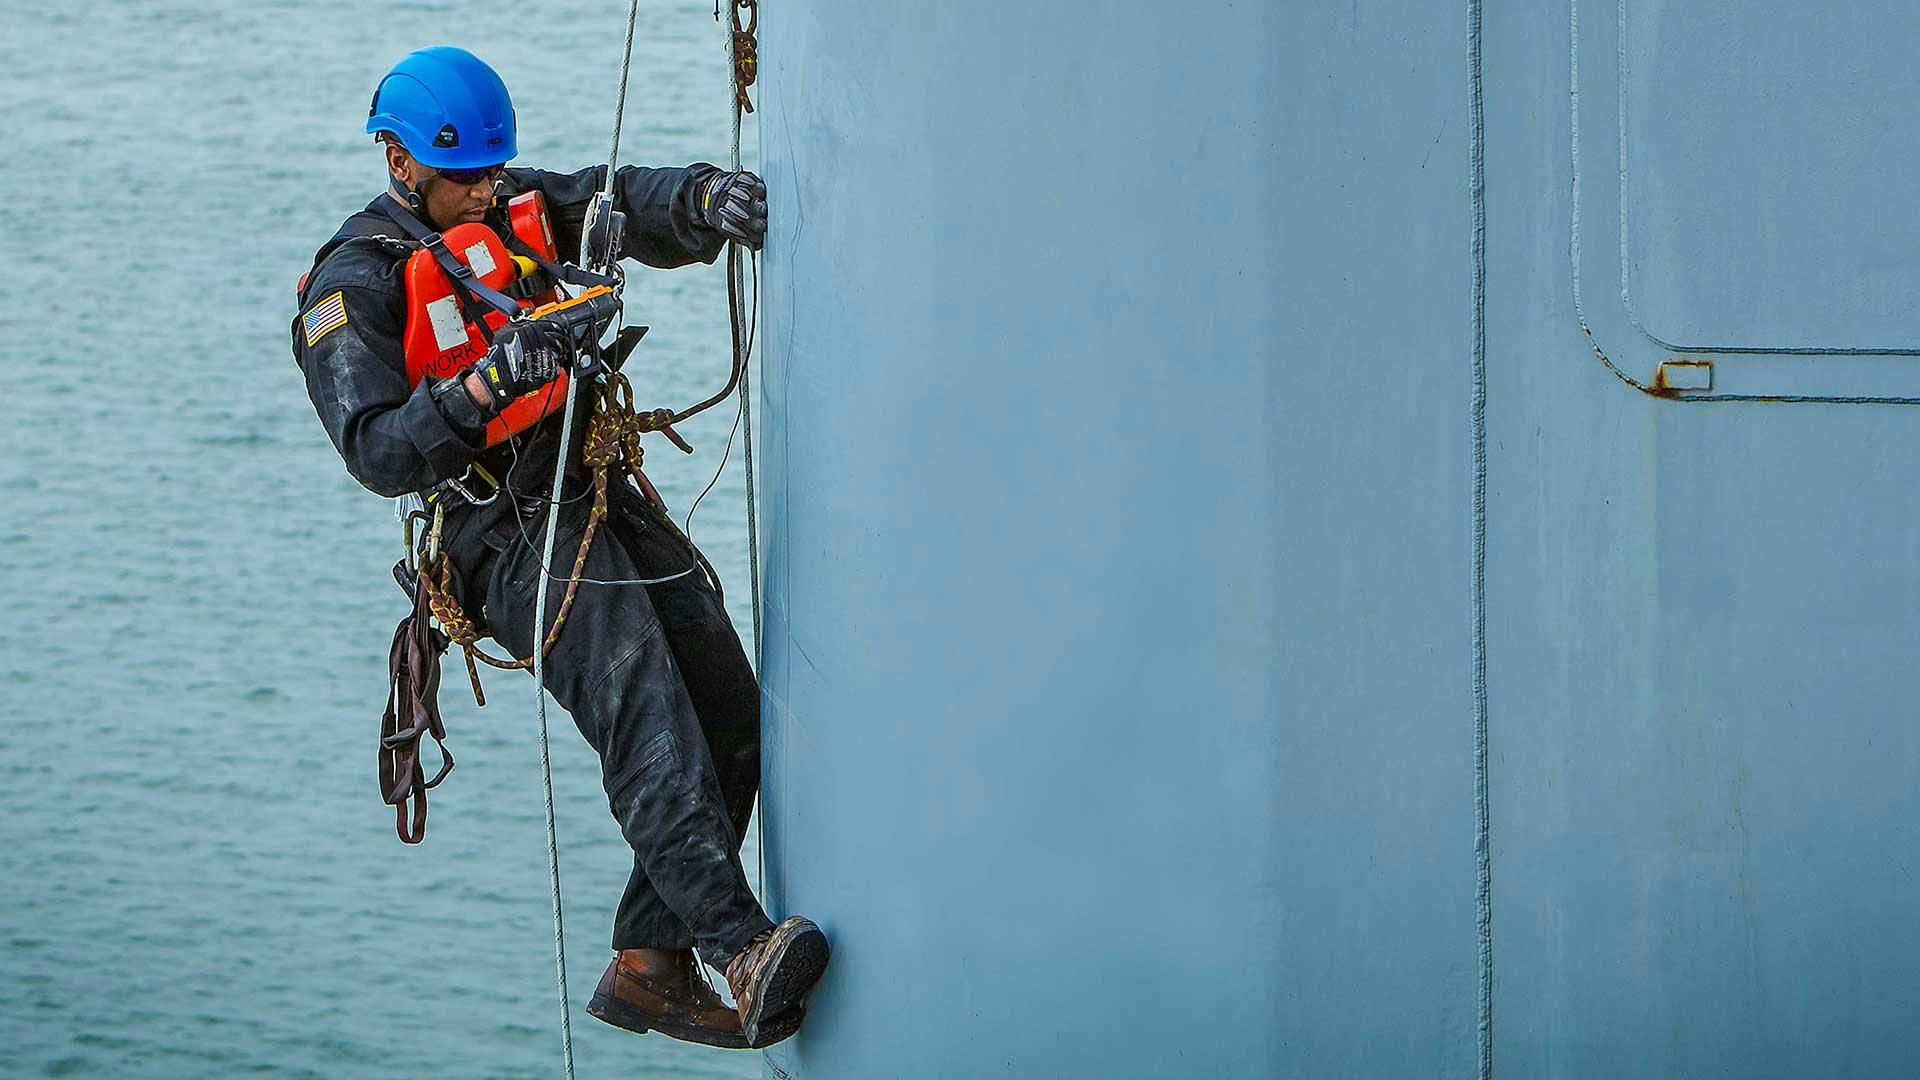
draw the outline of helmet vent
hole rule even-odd
[[[452,124],[444,124],[434,138],[433,146],[441,148],[452,148],[459,146],[459,138],[456,130]]]

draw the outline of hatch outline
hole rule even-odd
[[[1589,110],[1587,120],[1601,120],[1601,141],[1609,124],[1619,181],[1609,193],[1614,205],[1599,207],[1599,218],[1611,213],[1613,228],[1583,230],[1583,218],[1589,211],[1582,158],[1581,0],[1569,0],[1570,66],[1569,82],[1571,186],[1569,259],[1575,315],[1597,359],[1621,381],[1649,396],[1692,402],[1820,402],[1838,404],[1920,404],[1920,364],[1899,362],[1920,355],[1920,348],[1878,348],[1675,345],[1646,330],[1632,305],[1626,267],[1624,93],[1620,34],[1629,0],[1617,0],[1614,13],[1616,82],[1611,118]],[[1706,393],[1657,386],[1654,375],[1663,364],[1700,362],[1707,357],[1728,357],[1714,366],[1714,389]],[[1619,291],[1598,290],[1597,302],[1589,306],[1586,285],[1592,280],[1610,280],[1618,275]],[[1618,361],[1602,344],[1602,338],[1617,346]],[[1648,373],[1644,380],[1629,374],[1627,368]]]

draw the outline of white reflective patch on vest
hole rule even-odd
[[[470,340],[468,330],[456,297],[449,296],[427,303],[426,309],[438,351],[444,352],[463,346]]]
[[[495,272],[498,266],[485,242],[481,241],[474,244],[462,252],[464,260],[474,271],[477,276],[484,277]]]

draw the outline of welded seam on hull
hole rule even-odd
[[[1473,472],[1472,613],[1472,698],[1473,702],[1476,904],[1478,963],[1477,1023],[1477,1061],[1480,1080],[1491,1080],[1493,1072],[1493,960],[1492,955],[1487,663],[1486,658],[1487,632],[1485,573],[1487,536],[1487,448],[1486,425],[1487,382],[1485,338],[1486,233],[1484,145],[1484,115],[1482,91],[1482,0],[1468,0],[1470,192],[1472,220],[1472,382],[1471,415]]]

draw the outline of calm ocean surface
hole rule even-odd
[[[287,346],[293,282],[338,222],[380,190],[380,156],[360,129],[376,79],[409,48],[440,42],[466,45],[499,68],[516,98],[523,162],[567,170],[605,160],[624,29],[625,4],[561,0],[536,5],[159,2],[6,5],[0,108],[11,160],[0,246],[16,276],[0,307],[0,376],[11,403],[0,440],[0,1077],[529,1077],[560,1073],[532,682],[490,672],[488,708],[476,709],[454,658],[441,695],[459,768],[435,795],[427,843],[403,848],[373,781],[387,642],[405,603],[387,574],[401,547],[388,505],[349,479],[313,414]],[[756,1077],[760,1059],[610,1029],[584,1014],[630,859],[605,808],[595,758],[558,712],[553,750],[580,1077]],[[640,163],[724,162],[728,151],[727,68],[711,1],[643,2],[621,158]],[[630,275],[628,317],[654,327],[629,369],[645,405],[690,403],[722,384],[727,366],[724,276],[717,266]],[[736,624],[750,634],[739,446],[692,526],[727,582]],[[650,442],[649,471],[680,516],[717,467],[733,414],[716,411],[685,426],[696,457]]]

